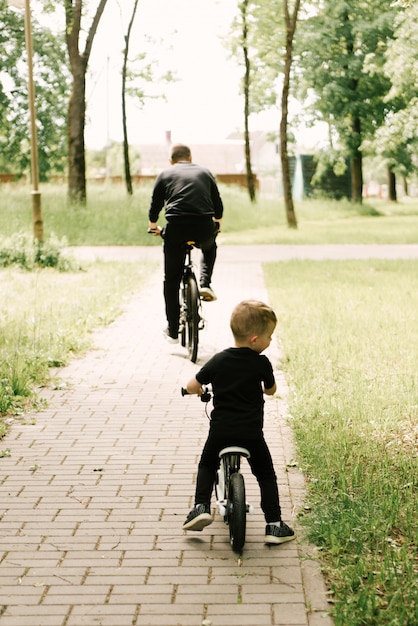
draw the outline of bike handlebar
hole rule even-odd
[[[200,397],[201,401],[206,403],[210,401],[212,397],[211,393],[207,387],[203,387],[203,392]],[[183,397],[187,395],[194,395],[189,393],[186,388],[182,387],[181,388],[181,394]]]
[[[152,235],[155,236],[162,236],[162,227],[161,229],[158,225],[157,227],[153,229],[149,228],[147,229],[147,233]]]

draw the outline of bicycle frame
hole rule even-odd
[[[185,259],[184,264],[183,279],[186,277],[192,276],[197,283],[196,275],[195,275],[191,252],[193,248],[193,242],[188,242],[186,245]]]
[[[179,300],[180,306],[179,333],[181,340],[181,345],[187,348],[190,360],[195,363],[197,358],[199,335],[199,331],[204,328],[205,322],[202,316],[202,310],[199,290],[197,281],[192,262],[191,252],[195,244],[195,241],[188,241],[185,246],[185,251],[184,268],[180,286]],[[148,229],[148,233],[152,235],[164,237],[164,230],[157,226],[154,230]]]
[[[216,501],[220,515],[225,518],[228,495],[228,486],[232,473],[240,473],[241,457],[249,458],[250,454],[248,450],[244,448],[236,446],[230,446],[219,451],[220,467],[217,473],[217,480],[215,488],[217,500]]]
[[[220,463],[215,488],[217,498],[216,503],[218,507],[219,514],[223,517],[225,524],[229,526],[230,542],[234,551],[241,552],[245,542],[246,520],[246,513],[253,514],[253,507],[245,501],[245,486],[244,479],[240,471],[241,457],[250,458],[250,452],[245,448],[237,446],[231,446],[221,450],[219,453]]]
[[[197,357],[199,334],[199,330],[204,329],[204,321],[202,316],[201,305],[197,280],[194,271],[191,255],[191,251],[193,248],[193,242],[188,242],[186,245],[184,268],[180,289],[180,329],[181,343],[183,347],[187,347],[191,361],[196,363]]]

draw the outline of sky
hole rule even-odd
[[[237,10],[237,0],[139,0],[138,7],[130,42],[130,59],[146,51],[148,63],[152,62],[156,78],[169,70],[176,75],[176,81],[164,86],[158,79],[145,87],[150,94],[165,94],[165,99],[147,98],[142,106],[127,98],[128,140],[131,145],[165,142],[166,132],[170,131],[173,142],[196,143],[217,143],[223,141],[232,133],[244,129],[243,96],[239,93],[243,70],[236,59],[232,59],[222,40],[227,37]],[[133,7],[133,0],[108,0],[94,40],[88,67],[86,96],[87,104],[85,139],[87,148],[100,149],[114,142],[121,142],[123,138],[121,106],[121,71],[123,59],[124,38]],[[250,131],[262,130],[270,132],[278,130],[280,114],[278,108],[250,117]],[[323,143],[324,128],[310,130],[301,125],[294,134],[306,148]],[[83,6],[95,10],[99,0],[84,0]],[[54,27],[63,29],[64,19],[62,9]],[[84,16],[84,27],[90,26],[91,21]],[[36,11],[37,0],[33,0],[32,11]],[[295,112],[294,105],[290,104],[290,113]]]
[[[221,37],[227,35],[237,4],[235,0],[140,0],[131,38],[132,57],[148,48],[148,60],[159,59],[159,65],[154,67],[156,75],[169,69],[176,74],[177,81],[163,87],[158,83],[149,87],[153,92],[165,92],[166,99],[148,99],[142,109],[129,101],[128,116],[128,135],[130,144],[164,142],[166,131],[171,131],[173,140],[188,143],[213,142],[225,139],[227,135],[243,126],[243,103],[238,91],[241,71],[235,60],[228,59],[228,50],[222,45]],[[120,0],[119,4],[129,8],[122,16],[115,0],[108,0],[93,46],[87,90],[87,110],[86,145],[91,148],[101,148],[109,141],[122,141],[121,108],[121,71],[123,38],[131,12],[132,2]],[[153,45],[147,43],[147,36],[155,40]]]

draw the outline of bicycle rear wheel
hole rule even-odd
[[[197,359],[199,335],[199,293],[197,283],[194,275],[190,275],[185,278],[185,288],[186,328],[184,328],[182,335],[182,344],[185,345],[188,351],[190,360],[195,363]]]
[[[235,552],[240,552],[244,546],[246,531],[246,509],[245,486],[243,475],[237,472],[231,475],[229,483],[229,495],[228,499],[229,509],[228,519],[230,540],[232,548]]]

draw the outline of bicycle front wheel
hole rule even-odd
[[[186,318],[185,341],[188,351],[190,360],[195,363],[197,359],[199,335],[199,293],[196,280],[194,276],[190,274],[187,278],[185,293],[186,295]]]
[[[229,487],[229,528],[230,540],[232,548],[235,552],[240,552],[244,546],[246,531],[246,509],[245,486],[244,479],[241,473],[233,473],[230,478]]]

